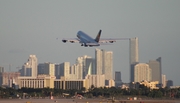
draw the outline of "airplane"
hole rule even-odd
[[[113,38],[105,39],[100,39],[101,34],[102,30],[99,30],[99,31],[95,39],[94,39],[87,34],[82,31],[78,31],[77,33],[77,37],[79,38],[70,38],[62,39],[62,42],[66,43],[67,42],[74,43],[78,42],[81,43],[81,46],[88,47],[88,46],[91,47],[95,46],[99,46],[106,43],[112,43],[117,41],[115,40],[121,40],[119,39],[111,39]],[[128,38],[123,38],[126,39]]]

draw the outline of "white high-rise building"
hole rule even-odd
[[[78,72],[78,68],[77,64],[74,64],[70,66],[70,70],[69,73],[70,71],[68,78],[65,79],[67,80],[77,80],[79,75],[77,74],[80,74],[76,72]]]
[[[103,74],[105,75],[105,79],[108,80],[112,80],[113,78],[113,56],[112,58],[113,54],[112,51],[106,51],[104,54],[104,59],[103,63],[104,61],[103,66],[103,70],[104,68]]]
[[[139,63],[135,65],[134,68],[134,72],[133,70],[134,74],[133,77],[134,75],[134,81],[132,82],[140,82],[144,80],[149,81],[153,80],[152,79],[152,71],[150,67],[149,69],[149,65],[145,63]]]
[[[75,74],[77,75],[77,79],[83,79],[83,64],[76,64],[76,68],[77,66]]]
[[[103,74],[102,71],[103,66],[102,65],[103,60],[102,56],[103,58],[102,50],[100,49],[96,49],[95,52],[95,63],[96,67],[95,65],[96,71],[97,76],[98,75],[102,75]]]
[[[84,74],[84,78],[87,74],[90,75],[95,75],[96,74],[95,65],[95,59],[93,58],[87,58],[86,61],[86,66],[85,64],[86,68],[85,66],[86,69]]]
[[[65,63],[61,63],[60,66],[61,71],[60,74],[60,79],[62,75],[63,76],[64,76],[65,79],[68,79],[70,74],[70,62],[63,62]]]
[[[76,59],[77,70],[78,70],[76,73],[78,77],[78,79],[84,79],[87,74],[87,69],[88,71],[87,65],[88,67],[88,63],[87,59],[93,59],[89,56],[86,55],[79,57]]]
[[[87,80],[88,85],[88,89],[91,88],[92,84],[93,86],[98,88],[99,87],[104,87],[105,85],[105,76],[103,75],[86,75],[85,79]]]
[[[130,54],[129,55],[130,69],[130,82],[133,82],[133,75],[132,77],[133,73],[133,69],[135,64],[139,62],[139,57],[138,42],[138,38],[136,37],[134,38],[130,38],[129,43],[129,50]]]
[[[30,55],[28,61],[23,65],[21,71],[20,69],[21,75],[22,76],[27,76],[36,77],[37,75],[37,66],[38,62],[37,64],[37,59],[36,55]]]
[[[105,74],[103,75],[105,75],[105,79],[108,80],[113,79],[113,75],[112,77],[113,73],[112,74],[113,70],[113,52],[111,51],[106,51],[102,49],[96,49],[95,52],[95,61],[96,67],[95,65],[96,69],[96,74],[99,75]]]
[[[130,48],[130,64],[134,64],[139,62],[139,56],[138,43],[138,38],[136,37],[134,38],[130,38],[130,44],[129,42]]]
[[[71,65],[69,69],[69,74],[67,78],[66,76],[66,80],[77,80],[82,79],[82,68],[81,64],[74,64],[72,65]]]
[[[76,72],[77,68],[77,65],[75,64],[73,65],[71,65],[70,68],[70,74],[76,74],[77,70]]]
[[[47,62],[48,63],[44,63],[44,74],[52,76],[55,76],[55,64]]]
[[[162,88],[165,88],[166,87],[166,83],[167,79],[166,81],[166,75],[162,74]]]

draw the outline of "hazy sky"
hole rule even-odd
[[[77,57],[87,55],[95,57],[95,47],[88,48],[79,46],[81,44],[62,43],[61,40],[56,40],[56,38],[75,38],[78,31],[81,30],[94,37],[95,37],[100,29],[102,29],[102,38],[130,38],[139,37],[139,58],[140,62],[145,63],[150,60],[154,60],[162,56],[162,73],[166,75],[167,79],[174,81],[174,85],[180,85],[179,72],[180,74],[180,5],[180,0],[0,0],[0,66],[3,66],[8,72],[8,65],[11,64],[11,71],[17,71],[16,67],[21,67],[27,60],[30,54],[36,54],[39,63],[49,62],[56,63],[60,63],[68,61],[72,64],[74,64]],[[97,48],[113,51],[114,71],[121,71],[123,82],[129,82],[129,41],[119,41],[111,45],[101,46]]]

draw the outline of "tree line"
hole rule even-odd
[[[69,90],[46,88],[35,88],[37,89],[31,88],[24,88],[18,89],[8,88],[4,88],[0,87],[0,98],[22,98],[26,97],[37,98],[43,98],[48,97],[52,95],[54,97],[65,98],[63,97],[69,98],[67,97],[72,97],[78,94],[82,95],[84,97],[89,98],[93,98],[97,97],[102,98],[108,98],[113,97],[117,98],[126,97],[131,97],[135,96],[137,97],[156,98],[162,98],[173,99],[180,98],[180,88],[172,89],[168,88],[152,89],[152,90],[149,88],[143,85],[140,85],[138,89],[124,89],[113,87],[107,88],[109,87],[103,87],[97,88],[93,86],[87,90],[84,87],[79,90],[75,89],[67,89]],[[67,95],[64,94],[69,94]]]

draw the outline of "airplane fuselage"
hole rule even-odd
[[[87,46],[87,45],[88,44],[88,46],[95,46],[99,46],[99,43],[94,40],[96,39],[94,39],[85,33],[81,31],[78,31],[77,36],[79,38],[80,42],[82,45],[83,46]],[[90,45],[88,43],[92,43],[94,44]]]

